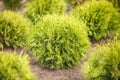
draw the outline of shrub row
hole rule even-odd
[[[65,17],[67,16],[58,15],[64,13],[64,6],[63,1],[59,2],[56,0],[33,0],[28,3],[26,10],[26,16],[34,23],[33,27],[30,27],[30,22],[26,19],[18,15],[17,13],[9,11],[5,11],[0,13],[0,46],[1,48],[8,47],[12,47],[14,48],[26,46],[29,41],[29,46],[30,50],[35,57],[37,61],[39,61],[43,67],[54,69],[55,68],[63,68],[72,67],[76,65],[87,51],[90,45],[89,41],[88,36],[92,39],[99,40],[106,37],[111,36],[118,35],[120,27],[120,18],[119,14],[116,9],[115,10],[111,3],[104,1],[97,1],[87,2],[84,4],[80,6],[76,7],[76,9],[71,12],[71,16]]]
[[[55,0],[52,0],[51,1],[49,0],[49,1],[45,1],[45,0],[38,0],[40,3],[37,4],[35,5],[35,3],[32,3],[34,2],[37,1],[37,0],[35,0],[32,2],[32,0],[31,0],[31,2],[27,4],[30,4],[31,3],[32,5],[35,5],[34,9],[36,7],[37,8],[36,5],[40,5],[43,4],[41,7],[43,7],[42,9],[45,10],[45,8],[44,7],[46,7],[47,6],[47,8],[46,9],[50,8],[50,6],[55,9],[55,7],[56,7],[56,11],[58,6],[63,5],[64,4],[62,0],[62,4],[58,4],[61,3],[61,2],[56,0],[56,3]],[[22,0],[2,0],[2,1],[5,7],[6,7],[6,9],[10,9],[10,10],[16,10],[17,8],[20,8],[22,4],[21,3],[22,3]],[[80,5],[86,1],[92,1],[92,0],[64,0],[67,4],[70,4],[71,6],[74,5],[74,6]],[[110,1],[113,4],[114,7],[120,9],[120,1],[119,0],[107,0],[107,1]],[[31,9],[29,5],[29,8]],[[46,3],[45,5],[44,3]],[[51,5],[51,4],[53,4]],[[43,6],[45,6],[43,7]],[[61,8],[59,7],[59,8]],[[56,6],[55,5],[56,5]],[[44,9],[43,8],[44,8]],[[59,10],[59,9],[58,9]],[[40,11],[41,11],[41,10]]]

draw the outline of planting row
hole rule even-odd
[[[52,2],[52,6],[55,6],[56,5],[57,8],[57,5],[59,5],[59,2],[60,4],[63,5],[64,1],[67,5],[70,5],[70,6],[74,7],[78,5],[80,5],[83,4],[84,2],[86,2],[86,1],[94,1],[94,0],[59,0],[59,1],[58,0],[49,0],[47,1],[47,0],[46,1],[45,0],[38,0],[38,1],[36,0],[39,3],[40,2],[40,4],[42,4],[41,7],[43,7],[44,3],[46,3],[45,5],[47,5],[47,10],[51,6],[48,6],[48,5],[51,5]],[[10,9],[10,10],[16,10],[16,9],[20,9],[23,6],[23,4],[25,1],[32,1],[32,0],[25,0],[25,1],[24,0],[12,0],[12,1],[11,0],[1,0],[3,3],[6,9]],[[111,2],[115,8],[117,8],[118,10],[120,10],[120,1],[119,0],[105,0]],[[102,0],[97,0],[97,1],[102,1]],[[37,5],[39,5],[38,3]],[[46,6],[44,6],[45,8]],[[62,4],[61,3],[62,2]],[[35,1],[35,0],[34,0]],[[49,3],[50,3],[50,4]],[[56,10],[57,10],[57,9]]]
[[[103,44],[98,46],[88,59],[84,64],[82,67],[82,71],[83,71],[85,77],[89,80],[119,80],[120,78],[120,57],[120,41],[113,41],[115,42],[110,42],[104,45]],[[28,56],[26,55],[20,54],[22,55],[16,55],[16,53],[6,52],[0,52],[0,79],[3,80],[36,80],[35,75],[31,72],[28,59]],[[58,59],[61,59],[58,57],[54,57],[54,63],[56,62],[56,64],[54,64],[53,63],[54,67],[60,67],[60,63],[58,63]],[[51,65],[50,67],[50,63],[53,64],[52,63],[50,60],[47,67],[49,67],[53,68]],[[71,57],[66,57],[65,60],[70,58]],[[67,65],[69,61],[67,61],[66,65]],[[76,59],[73,59],[73,63],[74,61]],[[72,55],[72,57],[71,60],[73,57]],[[44,65],[46,65],[45,63]]]
[[[84,56],[87,53],[90,46],[90,40],[99,40],[108,38],[115,39],[119,39],[103,46],[98,47],[97,49],[84,65],[83,67],[83,71],[88,79],[93,80],[119,80],[120,78],[120,73],[119,69],[120,63],[119,57],[120,53],[119,44],[120,44],[119,40],[120,36],[120,14],[113,6],[110,2],[104,1],[89,1],[80,6],[81,5],[78,6],[70,12],[70,14],[66,16],[64,13],[65,12],[64,7],[64,2],[61,0],[58,3],[58,0],[33,0],[28,3],[24,17],[12,11],[8,11],[0,12],[0,49],[3,49],[7,47],[11,47],[15,49],[19,47],[27,47],[35,58],[43,67],[51,69],[71,68],[77,65]],[[31,80],[34,78],[32,73],[29,71],[31,70],[25,71],[30,68],[26,68],[29,66],[27,60],[25,66],[20,65],[24,65],[21,56],[20,58],[20,62],[19,62],[15,64],[13,60],[6,60],[11,58],[6,56],[13,56],[16,60],[17,58],[15,57],[20,55],[6,54],[6,52],[2,52],[0,57],[4,56],[2,57],[4,58],[0,58],[1,61],[0,61],[3,66],[0,66],[0,79],[5,80],[7,79],[12,80],[20,79],[25,80]],[[26,69],[21,72],[20,71],[15,69],[19,69],[19,66],[24,69]],[[3,65],[8,66],[6,65],[11,64],[9,69]],[[2,60],[6,62],[3,64]],[[31,75],[31,77],[27,77]],[[8,70],[7,72],[5,71]]]

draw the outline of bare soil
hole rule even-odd
[[[54,70],[45,69],[41,67],[39,63],[38,63],[33,60],[31,61],[32,63],[31,64],[32,70],[36,75],[38,79],[39,80],[85,80],[82,74],[81,69],[81,63],[78,64],[77,67],[75,67],[71,69],[70,68],[68,69]]]

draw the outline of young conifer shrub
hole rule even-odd
[[[32,53],[41,64],[42,66],[46,68],[55,69],[71,67],[75,66],[80,60],[87,51],[89,47],[89,43],[90,44],[88,39],[87,34],[86,26],[81,22],[81,23],[77,20],[71,17],[71,18],[66,17],[64,16],[52,15],[48,15],[44,17],[43,18],[43,19],[36,24],[34,30],[33,28],[33,33],[34,33],[32,38],[30,42],[30,49]]]
[[[120,11],[120,0],[105,0],[111,2],[115,8],[118,9],[118,11]],[[101,1],[101,0],[97,0],[97,1]],[[90,1],[90,0],[89,0]],[[91,1],[92,1],[92,0]]]
[[[57,14],[63,14],[65,11],[65,7],[64,0],[30,0],[32,1],[28,2],[26,9],[26,15],[33,23],[37,21],[39,18],[40,17],[43,15],[56,13]]]
[[[114,41],[116,42],[109,43],[103,46],[101,46],[97,47],[94,53],[92,53],[92,54],[88,60],[84,63],[83,69],[82,69],[85,76],[86,78],[87,76],[88,80],[120,80],[120,41]]]
[[[26,55],[16,55],[16,53],[6,52],[0,52],[0,80],[35,80],[35,76],[34,75],[31,71],[29,63],[28,56]]]
[[[120,11],[120,0],[107,0],[111,2],[112,2],[112,3],[114,7],[119,9]]]
[[[111,3],[107,1],[102,1],[104,0],[98,1],[95,0],[87,2],[86,3],[80,6],[76,7],[76,9],[75,9],[70,13],[80,20],[83,20],[86,24],[88,28],[88,33],[90,38],[93,39],[98,40],[108,37],[113,37],[118,33],[120,26],[120,16],[119,12],[115,9]]]
[[[6,9],[15,10],[16,10],[16,9],[21,7],[21,1],[23,0],[2,0],[3,4],[5,5]]]
[[[16,13],[11,11],[3,11],[5,12],[0,12],[0,45],[3,47],[13,47],[13,48],[25,46],[27,41],[28,33],[29,29],[29,25],[30,25],[28,20],[24,18]]]

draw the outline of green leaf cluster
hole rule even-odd
[[[94,0],[93,1],[89,1],[82,5],[77,7],[71,12],[71,15],[75,16],[77,19],[82,20],[85,22],[88,28],[88,34],[91,39],[99,40],[110,36],[112,37],[116,36],[116,33],[117,35],[120,29],[120,15],[118,11],[116,10],[110,2],[101,0],[102,1],[98,1]]]
[[[72,17],[59,16],[54,14],[55,15],[49,15],[45,16],[39,21],[38,22],[33,29],[32,33],[34,33],[33,36],[30,40],[31,40],[29,44],[30,44],[30,49],[32,53],[41,64],[42,66],[46,68],[55,69],[71,67],[75,66],[80,60],[87,51],[90,45],[87,33],[86,27],[82,22],[80,23],[79,21]]]
[[[111,2],[116,9],[118,9],[119,12],[120,10],[120,0],[105,0]],[[96,1],[100,1],[102,0],[98,0]],[[91,1],[93,0],[88,0]]]
[[[0,12],[0,44],[2,48],[7,47],[11,47],[15,48],[25,46],[27,42],[28,33],[29,29],[29,25],[30,25],[28,20],[24,18],[16,13],[11,11],[3,11],[5,12]]]
[[[43,15],[56,13],[57,14],[63,14],[65,11],[65,7],[64,0],[31,0],[31,1],[27,3],[26,10],[25,16],[26,15],[34,24],[38,19],[39,21],[39,18]]]
[[[30,68],[28,57],[28,55],[17,55],[16,53],[6,52],[0,52],[0,80],[35,80],[35,77],[31,71]]]
[[[6,9],[12,10],[16,10],[16,9],[21,7],[21,1],[23,0],[2,0],[3,4],[5,5]]]
[[[88,61],[84,63],[83,69],[82,69],[84,74],[88,79],[89,80],[120,80],[120,41],[116,41],[112,42],[111,44],[111,42],[103,46],[104,45],[97,47],[97,48],[94,53],[92,53],[91,57],[87,60]]]
[[[120,11],[120,0],[107,0],[111,2],[112,2],[112,3],[114,7],[119,9]]]

